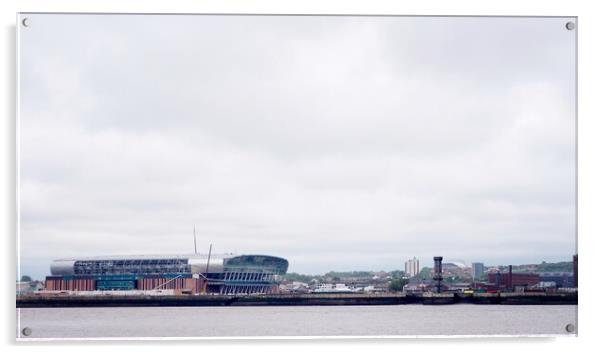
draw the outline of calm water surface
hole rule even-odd
[[[136,308],[63,308],[17,309],[18,328],[29,327],[33,330],[30,338],[81,338],[104,337],[197,337],[250,336],[335,336],[426,335],[521,335],[525,334],[556,335],[567,334],[565,327],[568,323],[576,324],[576,305],[528,306],[459,304],[438,306],[412,305],[387,306],[269,307],[158,307]]]

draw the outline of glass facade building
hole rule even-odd
[[[211,255],[197,255],[157,256],[113,256],[55,260],[51,265],[51,276],[47,277],[47,290],[80,290],[84,283],[86,290],[153,290],[148,287],[153,286],[157,289],[190,289],[194,293],[235,294],[261,294],[274,292],[278,287],[278,276],[285,274],[288,268],[288,261],[279,257],[263,255],[235,255],[231,254]]]
[[[478,279],[484,276],[484,264],[479,262],[474,262],[476,263],[472,263],[472,274],[471,274],[473,279]]]

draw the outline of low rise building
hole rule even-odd
[[[574,287],[574,278],[573,273],[569,272],[542,272],[544,273],[539,273],[540,281],[548,283],[554,283],[555,288],[569,288]]]
[[[525,287],[529,287],[534,286],[539,284],[540,280],[539,274],[535,273],[504,272],[504,273],[496,272],[498,273],[488,273],[488,282],[496,285],[500,289],[512,289],[517,286]]]

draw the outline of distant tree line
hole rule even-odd
[[[355,271],[339,272],[331,271],[323,275],[326,277],[331,278],[356,278],[371,277],[376,272],[366,271]]]
[[[538,265],[536,271],[539,272],[572,272],[573,268],[573,263],[571,262],[567,262],[547,263],[545,261]]]
[[[294,273],[288,273],[284,275],[283,276],[284,279],[290,281],[301,282],[306,283],[310,283],[312,279],[316,279],[320,280],[321,276],[309,275],[296,273],[292,272]]]
[[[397,292],[402,291],[405,285],[410,281],[406,278],[396,277],[391,280],[389,284],[389,290],[395,292]]]
[[[283,276],[284,280],[308,283],[315,279],[318,283],[329,282],[336,282],[343,281],[350,278],[366,278],[371,277],[380,272],[370,271],[351,271],[341,272],[331,271],[321,275],[313,275],[294,273],[288,273]],[[572,262],[564,262],[548,263],[544,261],[536,267],[536,272],[572,272]],[[408,282],[405,273],[401,270],[394,270],[386,273],[391,277],[389,286],[389,290],[394,291],[400,291]],[[428,280],[432,279],[432,268],[428,267],[423,267],[415,277],[416,279]],[[456,277],[446,277],[443,282],[454,282],[464,280]],[[502,266],[499,268],[503,271],[507,271],[506,267]],[[480,279],[487,279],[485,275]],[[515,271],[521,271],[517,269]]]
[[[283,279],[290,281],[294,281],[306,283],[310,283],[314,279],[318,282],[333,282],[342,281],[346,279],[355,278],[371,278],[375,275],[381,272],[369,271],[346,271],[344,272],[330,271],[322,275],[317,275],[301,274],[293,272],[283,275]],[[400,270],[394,270],[390,272],[386,272],[390,277],[395,278],[399,278],[403,277],[405,273]]]
[[[416,276],[418,278],[424,280],[430,279],[433,277],[432,272],[432,268],[427,267],[423,267],[420,271]]]

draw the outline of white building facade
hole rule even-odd
[[[420,271],[419,260],[415,257],[413,257],[413,258],[406,261],[405,264],[405,272],[408,277],[413,277],[417,275]]]

